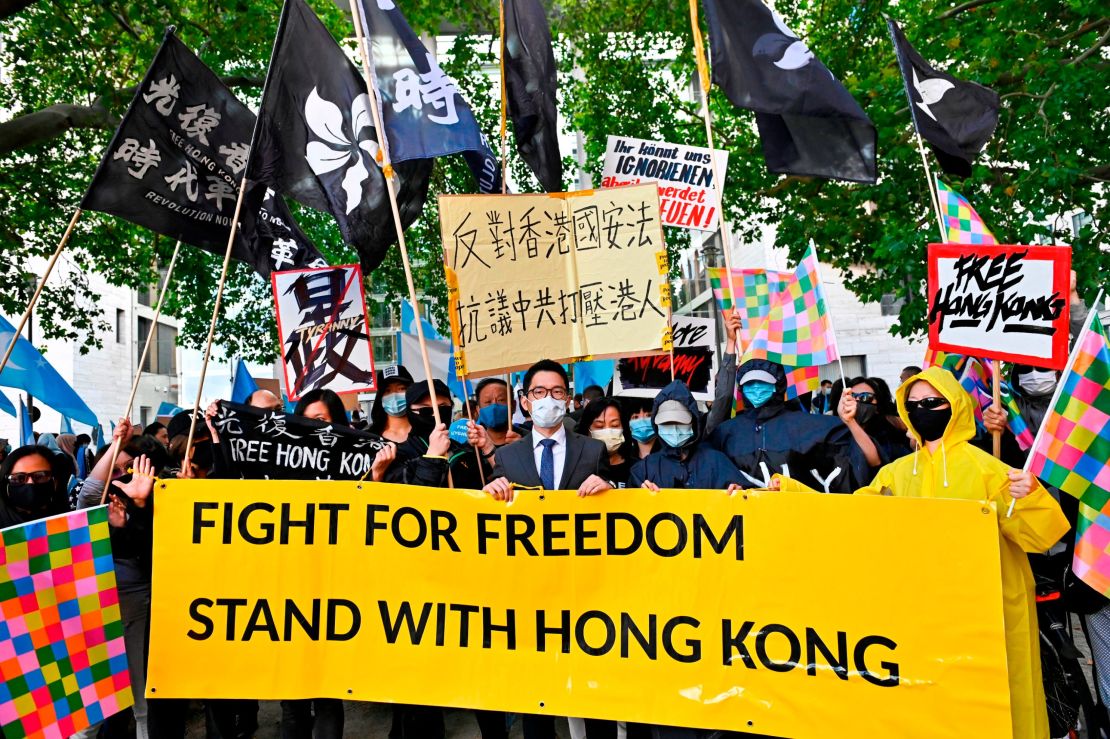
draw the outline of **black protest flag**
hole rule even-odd
[[[363,78],[313,11],[301,0],[285,0],[259,114],[255,143],[247,170],[249,179],[267,184],[303,204],[333,215],[345,241],[357,250],[364,273],[378,268],[397,236],[384,176],[376,161],[378,149],[369,98]],[[404,228],[420,215],[426,199],[433,162],[429,159],[400,163],[395,166],[398,204]]]
[[[960,80],[931,66],[909,43],[899,26],[891,18],[886,19],[897,57],[916,130],[932,147],[942,168],[950,174],[962,177],[970,176],[972,163],[993,135],[999,119],[1000,99],[996,92],[978,84]]]
[[[485,193],[501,193],[501,168],[479,127],[470,106],[462,96],[454,80],[441,69],[434,55],[429,53],[392,0],[357,0],[360,7],[387,136],[389,160],[394,162],[461,154],[476,177],[479,191]]]
[[[542,4],[537,0],[504,0],[504,28],[503,73],[505,77],[509,117],[512,121],[515,140],[520,153],[547,192],[562,192],[562,162],[559,151],[556,107],[557,75],[550,31]]]
[[[876,129],[853,97],[775,12],[758,0],[705,0],[712,55],[712,81],[720,87],[735,106],[755,111],[767,166],[771,172],[808,176],[816,176],[871,183],[876,180]]]
[[[226,250],[240,183],[246,166],[255,117],[212,72],[170,30],[167,34],[103,157],[80,207],[112,214],[169,237],[222,256]],[[268,194],[265,187],[254,187],[246,193],[232,253],[234,258],[250,265],[266,279],[275,270],[326,265],[325,260],[298,227],[284,200]]]

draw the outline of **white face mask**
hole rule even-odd
[[[556,428],[563,421],[566,410],[565,401],[556,400],[550,396],[541,399],[531,401],[530,414],[535,426],[539,428],[548,429]]]
[[[1023,391],[1032,396],[1041,396],[1051,394],[1055,389],[1057,381],[1055,372],[1048,370],[1034,370],[1020,376],[1020,385]]]
[[[616,452],[625,441],[623,430],[619,428],[605,428],[601,429],[590,429],[590,437],[604,442],[609,453]]]

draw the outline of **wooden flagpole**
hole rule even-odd
[[[507,194],[507,84],[505,73],[506,38],[505,33],[505,0],[499,0],[500,56],[500,91],[501,95],[500,118],[500,137],[502,180],[502,194]]]
[[[828,319],[829,329],[837,349],[837,361],[842,383],[842,392],[847,392],[847,381],[840,352],[833,320],[831,308],[828,304],[826,299],[826,315]],[[821,277],[820,262],[815,244],[811,238],[810,247],[813,251],[816,265],[816,281],[819,287],[824,285]],[[824,295],[823,287],[822,289],[822,295]]]
[[[26,309],[21,317],[19,322],[0,362],[0,374],[5,368],[26,324],[29,319],[51,273],[62,251],[67,243],[78,220],[83,211],[77,207],[58,245],[50,258]]]
[[[379,150],[382,157],[381,166],[386,184],[411,304],[431,401],[438,422],[447,423],[448,419],[440,419],[437,399],[426,341],[421,323],[421,313],[417,297],[394,184],[394,172],[391,164],[387,138],[379,105],[380,98],[374,77],[363,23],[361,0],[353,0],[350,4],[365,82],[371,97],[371,107]]]
[[[175,245],[160,291],[151,326],[145,341],[143,350],[139,360],[126,408],[123,417],[130,418],[139,382],[143,372],[143,368],[151,346],[157,334],[158,322],[174,270],[181,244],[179,239]],[[101,504],[104,504],[111,485],[111,477],[122,444],[113,443],[109,467],[109,477],[102,492]]]

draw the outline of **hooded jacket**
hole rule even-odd
[[[849,430],[837,417],[815,415],[787,408],[785,401],[786,373],[781,365],[762,359],[751,359],[740,366],[736,373],[738,380],[751,370],[763,370],[776,378],[776,395],[760,408],[753,408],[744,397],[745,409],[730,420],[717,427],[709,437],[709,444],[725,454],[746,476],[742,483],[747,487],[766,479],[761,464],[767,468],[767,475],[782,473],[801,481],[811,488],[819,490],[824,489],[822,482],[813,476],[811,469],[827,480],[836,467],[841,471],[829,483],[829,492],[849,492],[870,480],[870,471],[862,452],[852,440]]]
[[[724,454],[703,443],[704,422],[699,413],[696,402],[685,383],[677,380],[664,387],[655,398],[652,411],[652,422],[658,434],[658,426],[655,419],[661,405],[668,400],[675,400],[683,404],[693,418],[694,436],[681,448],[673,448],[659,441],[660,449],[638,461],[632,466],[629,476],[628,487],[641,487],[644,481],[650,481],[662,488],[706,489],[710,490],[725,489],[731,484],[744,484],[739,471]]]
[[[906,381],[896,392],[899,415],[918,441],[919,450],[881,468],[872,484],[855,492],[861,494],[912,497],[969,499],[992,502],[998,515],[1004,614],[1013,734],[1017,739],[1048,739],[1049,731],[1041,672],[1034,581],[1026,553],[1049,550],[1070,528],[1057,502],[1039,483],[1029,495],[1015,501],[1012,517],[1006,515],[1010,504],[1008,466],[969,443],[976,433],[972,400],[950,373],[939,367],[932,367]],[[910,424],[905,402],[909,392],[918,379],[927,381],[951,404],[952,416],[935,454],[928,452]],[[783,490],[800,490],[796,483],[784,479]]]

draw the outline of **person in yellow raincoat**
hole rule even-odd
[[[949,372],[936,366],[909,378],[896,392],[899,417],[906,423],[917,442],[918,450],[881,468],[869,486],[856,490],[856,494],[969,499],[993,502],[999,519],[1002,584],[1013,736],[1022,739],[1049,739],[1049,730],[1041,673],[1034,579],[1025,553],[1045,551],[1057,542],[1070,527],[1058,504],[1031,473],[1014,470],[970,443],[976,432],[972,400]],[[795,481],[781,478],[777,488],[796,491],[808,489]],[[1012,515],[1007,515],[1012,500],[1014,504]]]

